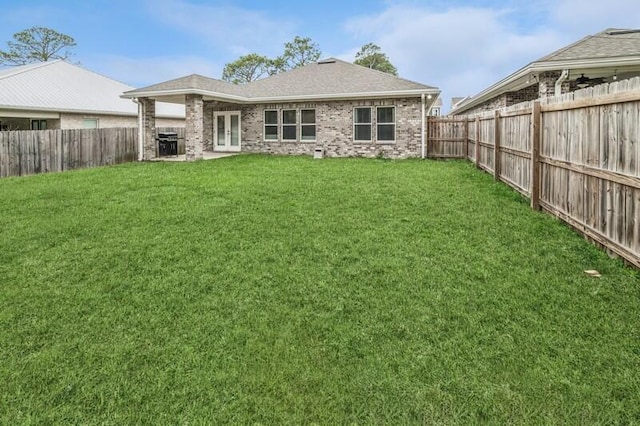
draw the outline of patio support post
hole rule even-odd
[[[203,108],[204,108],[202,95],[192,94],[187,94],[185,100],[186,115],[185,130],[185,152],[187,161],[203,160],[203,144],[204,134]]]
[[[148,98],[140,98],[139,101],[142,105],[143,115],[142,126],[143,148],[143,160],[147,161],[156,157],[156,139],[155,100]]]

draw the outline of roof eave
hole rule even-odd
[[[0,105],[0,110],[24,111],[35,112],[41,111],[46,112],[60,113],[79,114],[111,115],[118,116],[137,117],[137,112],[129,112],[106,110],[73,109],[63,108],[42,107],[32,106]],[[184,116],[165,114],[157,114],[157,117],[162,118],[169,118],[184,119]]]
[[[423,89],[418,89],[387,91],[365,92],[359,92],[328,94],[297,95],[283,96],[264,96],[248,97],[208,91],[200,89],[185,89],[154,91],[132,91],[123,93],[120,97],[129,99],[145,97],[160,98],[166,96],[177,96],[191,94],[197,94],[208,97],[214,98],[219,100],[244,104],[259,103],[297,101],[326,100],[336,100],[359,99],[410,97],[417,97],[423,94],[440,95],[440,90],[436,88],[425,88]]]
[[[517,80],[526,76],[530,73],[568,69],[583,68],[591,68],[632,65],[636,65],[640,64],[640,56],[627,56],[623,57],[597,58],[575,60],[555,61],[533,62],[510,75],[491,86],[469,99],[467,103],[462,104],[451,110],[449,114],[461,113],[495,97],[503,93],[501,89]]]
[[[441,90],[434,88],[427,88],[423,89],[402,90],[390,91],[364,92],[339,93],[331,94],[296,95],[286,96],[258,97],[254,97],[248,98],[250,103],[285,102],[289,101],[310,101],[333,100],[366,99],[394,98],[405,97],[418,97],[424,94],[439,95]]]
[[[134,91],[125,92],[119,97],[127,99],[132,99],[145,97],[156,98],[167,96],[174,96],[191,95],[195,94],[214,98],[226,101],[238,102],[239,103],[244,103],[248,98],[241,96],[193,88],[189,89],[158,90],[150,91],[143,91],[145,90],[138,91],[134,90]]]

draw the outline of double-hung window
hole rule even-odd
[[[395,141],[395,107],[391,106],[392,107],[377,107],[377,119],[376,121],[377,125],[377,141],[382,142],[391,142]]]
[[[297,141],[297,111],[294,109],[290,109],[288,110],[282,110],[282,139],[286,141]]]
[[[316,115],[314,109],[303,109],[300,111],[301,131],[301,141],[316,141]]]
[[[271,141],[278,140],[278,110],[264,110],[264,139]]]
[[[354,141],[372,141],[372,120],[371,107],[356,107],[354,110]]]

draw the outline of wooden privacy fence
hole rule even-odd
[[[445,158],[466,158],[531,199],[532,209],[543,209],[569,224],[585,235],[640,268],[640,78],[607,84],[556,97],[515,105],[509,108],[462,117],[429,119],[427,126],[427,153],[430,157]]]
[[[19,176],[42,173],[53,172],[117,164],[135,161],[138,156],[138,134],[136,128],[106,128],[102,129],[80,129],[0,132],[0,177]],[[184,128],[160,128],[156,131],[174,131],[178,133],[178,154],[184,154]]]

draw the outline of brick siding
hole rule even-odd
[[[394,99],[350,101],[314,102],[266,104],[243,106],[213,102],[204,102],[204,140],[205,150],[211,150],[213,146],[213,122],[212,117],[214,111],[241,111],[241,152],[299,155],[312,155],[317,148],[321,148],[326,157],[367,157],[404,158],[421,156],[421,98]],[[281,138],[281,113],[282,109],[294,109],[298,111],[298,139],[300,136],[299,109],[314,109],[316,113],[316,141],[264,141],[264,110],[278,110],[279,135]],[[378,106],[395,106],[395,142],[376,141],[376,113],[374,109]],[[353,113],[355,107],[372,107],[372,142],[354,142]]]

